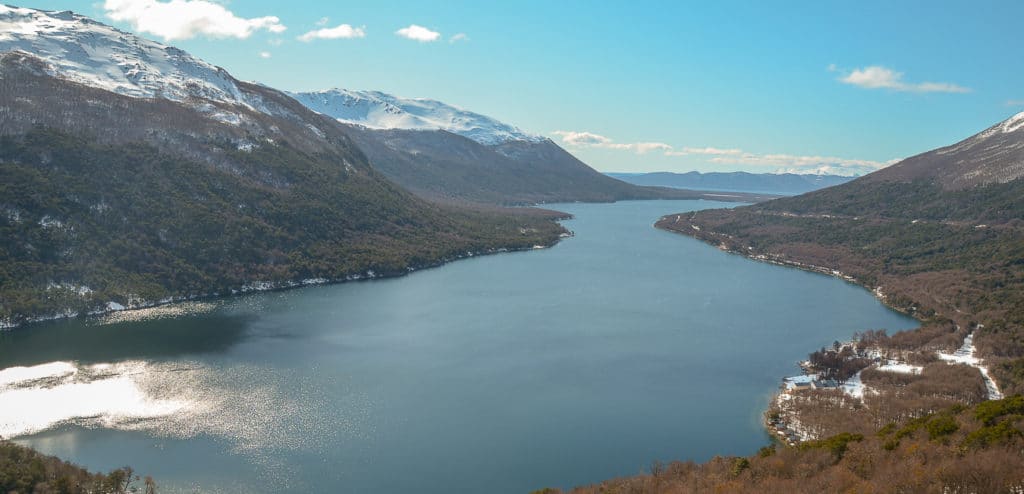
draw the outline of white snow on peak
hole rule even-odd
[[[496,145],[515,140],[541,143],[545,137],[528,133],[516,127],[485,116],[434,100],[419,98],[404,98],[377,91],[359,91],[340,88],[313,92],[288,93],[309,108],[346,123],[377,129],[442,130],[461,135],[485,145]]]
[[[1012,132],[1024,127],[1024,112],[1020,112],[1009,119],[1002,123],[1002,129],[1004,133]]]
[[[194,97],[259,108],[258,99],[241,91],[233,79],[225,70],[193,57],[184,51],[125,32],[69,11],[48,11],[0,5],[0,52],[24,52],[45,62],[50,75],[131,97],[158,98],[181,101]]]

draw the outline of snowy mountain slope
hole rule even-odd
[[[868,181],[906,181],[925,178],[935,181],[948,190],[964,189],[983,184],[1006,183],[1024,177],[1024,112],[1021,112],[983,131],[956,144],[920,154],[864,177]]]
[[[543,142],[545,137],[524,132],[516,127],[485,116],[434,100],[418,98],[412,99],[399,97],[378,91],[359,91],[343,89],[330,89],[325,91],[288,93],[311,109],[344,122],[375,129],[443,130],[466,137],[485,145],[495,145],[515,140],[533,142]]]
[[[350,126],[310,110],[290,96],[269,87],[236,80],[226,72],[174,48],[151,42],[71,13],[0,7],[0,253],[0,329],[29,321],[139,307],[198,297],[404,273],[473,253],[553,244],[563,229],[545,216],[474,210],[425,203],[375,171],[349,135]]]
[[[263,146],[283,144],[296,151],[333,157],[356,174],[371,173],[370,165],[395,182],[428,197],[516,204],[561,200],[607,200],[659,197],[677,193],[642,189],[600,175],[542,136],[533,135],[487,117],[427,99],[404,99],[377,92],[331,91],[293,96],[262,85],[239,81],[222,69],[179,50],[106,25],[69,11],[55,12],[0,5],[0,96],[9,98],[1,108],[0,135],[21,135],[40,125],[75,134],[103,129],[98,137],[105,142],[121,145],[143,140],[165,151],[238,172],[272,187],[288,187],[290,177],[254,170],[240,172],[239,157],[220,147],[222,143],[245,154]],[[373,163],[360,162],[349,154],[355,146],[369,150]],[[359,145],[350,139],[358,134]]]
[[[131,97],[160,98],[181,102],[193,98],[202,98],[265,111],[258,96],[241,90],[236,81],[225,70],[193,57],[182,50],[136,36],[69,11],[46,11],[0,5],[0,52],[25,52],[46,63],[46,70],[49,75]]]

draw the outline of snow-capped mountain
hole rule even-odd
[[[289,93],[309,108],[343,122],[375,129],[443,130],[463,136],[485,145],[496,145],[511,141],[543,142],[545,137],[528,133],[516,127],[483,115],[469,111],[435,100],[419,98],[404,98],[377,91],[360,91],[344,89],[332,89],[322,91]]]
[[[259,147],[287,143],[290,149],[314,156],[333,156],[333,163],[354,174],[365,174],[372,167],[396,184],[430,198],[508,204],[572,201],[606,201],[634,198],[680,197],[678,191],[640,188],[599,174],[545,137],[531,134],[494,119],[433,100],[400,98],[383,93],[337,90],[291,95],[266,86],[237,80],[226,71],[178,49],[115,28],[71,12],[0,6],[0,110],[5,110],[0,132],[27,133],[40,126],[74,134],[102,132],[104,140],[120,143],[142,142],[244,175],[243,166],[220,146],[226,145],[244,153]],[[252,169],[252,179],[273,187],[286,187],[290,178]],[[370,162],[352,157],[357,146]]]
[[[908,180],[925,177],[933,179],[948,189],[962,189],[981,184],[1006,183],[1024,177],[1024,112],[1021,112],[979,133],[956,144],[917,155],[865,177],[869,180],[890,179]]]
[[[180,102],[195,97],[260,109],[259,98],[240,89],[235,80],[225,70],[198,59],[181,50],[125,32],[69,11],[48,11],[0,5],[0,52],[24,52],[44,62],[49,75],[131,97],[161,98]]]
[[[49,11],[0,5],[0,52],[23,52],[44,62],[49,75],[127,96],[145,98],[160,98],[181,102],[196,98],[243,106],[265,113],[271,113],[252,92],[241,90],[236,80],[223,69],[196,58],[181,50],[125,32],[70,11]],[[492,118],[429,99],[407,99],[379,92],[337,89],[325,91],[291,94],[310,109],[344,122],[376,129],[444,130],[464,136],[486,145],[495,145],[511,141],[543,142],[545,137],[531,134]]]

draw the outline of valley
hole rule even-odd
[[[1024,491],[1024,106],[1020,67],[1004,62],[1024,9],[1008,4],[990,11],[962,2],[926,7],[867,1],[850,6],[777,3],[699,4],[526,3],[479,5],[437,2],[349,3],[188,0],[39,0],[35,8],[0,5],[0,492],[50,494],[330,492],[755,493],[879,492],[1016,493]]]

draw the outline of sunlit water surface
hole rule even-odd
[[[107,470],[128,464],[156,478],[163,492],[525,492],[545,486],[570,486],[639,472],[653,461],[747,454],[769,442],[758,418],[779,381],[811,350],[866,328],[907,329],[916,323],[883,307],[865,290],[833,278],[750,261],[688,238],[652,229],[652,223],[663,214],[726,205],[692,200],[552,205],[577,217],[565,223],[577,235],[550,249],[476,258],[394,279],[309,288],[37,326],[0,334],[0,435],[94,469]]]

